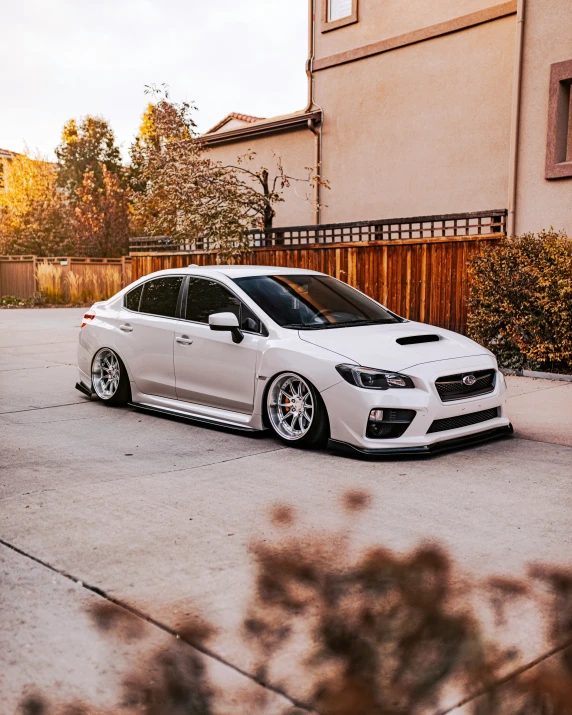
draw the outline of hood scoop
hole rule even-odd
[[[439,336],[435,334],[425,334],[423,335],[413,336],[409,336],[401,338],[397,338],[396,342],[401,345],[411,345],[423,343],[435,342],[440,340]]]

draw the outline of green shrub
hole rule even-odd
[[[568,372],[572,372],[572,240],[563,232],[558,233],[551,229],[537,234],[528,233],[518,237],[503,239],[499,245],[491,246],[475,258],[470,269],[471,292],[469,302],[468,335],[494,352],[501,366],[508,368]]]

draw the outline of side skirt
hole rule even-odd
[[[216,418],[210,417],[187,411],[178,410],[173,408],[154,406],[138,402],[130,402],[129,405],[141,410],[179,417],[190,421],[224,427],[246,432],[260,432],[267,431]]]
[[[77,382],[75,385],[75,389],[76,389],[81,392],[87,396],[91,398],[92,396],[92,392],[90,388],[89,388],[81,382]]]

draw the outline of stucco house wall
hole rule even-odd
[[[320,143],[304,122],[311,115],[310,127],[321,127],[321,174],[331,184],[331,191],[322,191],[321,224],[512,208],[510,173],[510,146],[516,124],[513,109],[517,31],[517,10],[522,0],[352,0],[352,15],[329,23],[326,16],[327,0],[309,0],[310,17],[315,10],[310,34],[312,106],[285,118],[298,121],[296,131],[282,117],[264,120],[244,115],[231,115],[242,122],[223,120],[216,135],[229,134],[223,145],[215,139],[211,155],[229,163],[248,150],[257,151],[259,165],[275,166],[274,151],[281,156],[287,173],[305,177],[305,167],[316,166]],[[572,160],[566,178],[548,178],[545,171],[551,64],[572,61],[572,8],[570,0],[525,0],[524,28],[516,184],[516,233],[553,226],[572,234]],[[285,201],[276,208],[275,227],[313,224],[316,220],[313,198],[304,186],[294,183],[284,194]],[[572,158],[572,112],[570,108],[567,156]],[[259,131],[261,123],[274,128],[263,135],[244,136]],[[557,174],[565,176],[560,165]]]
[[[330,31],[324,32],[324,5],[327,0],[316,0],[316,59],[351,50],[376,42],[421,29],[498,5],[503,0],[382,0],[358,0],[358,22]]]
[[[515,23],[513,15],[464,30],[315,72],[315,102],[324,109],[323,140],[323,173],[333,186],[322,216],[323,223],[496,209],[506,207],[509,153],[510,111]],[[326,38],[368,24],[365,20],[354,25],[327,33]],[[369,3],[363,1],[364,17]],[[386,15],[378,10],[377,17]]]

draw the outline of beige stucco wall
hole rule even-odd
[[[519,140],[519,159],[516,214],[516,232],[535,231],[552,226],[557,229],[565,229],[572,237],[572,177],[548,181],[544,178],[547,129],[550,64],[572,59],[572,3],[568,0],[528,0],[526,6],[523,63],[521,115],[521,130]]]
[[[314,134],[308,129],[300,129],[292,131],[278,133],[226,144],[215,145],[209,149],[209,156],[214,160],[221,161],[225,164],[236,164],[236,158],[255,151],[256,155],[251,162],[241,164],[246,168],[256,171],[263,167],[268,169],[272,178],[277,175],[277,156],[281,157],[283,167],[286,174],[301,179],[307,178],[309,173],[305,168],[314,166]],[[290,181],[290,187],[285,188],[283,194],[284,202],[275,205],[276,216],[274,220],[274,227],[313,224],[314,220],[313,192],[304,181]]]
[[[328,0],[317,0],[316,60],[322,58],[433,25],[500,4],[504,0],[382,0],[359,0],[359,22],[340,29],[322,33],[322,6]],[[537,3],[545,0],[536,0]]]
[[[325,111],[323,172],[333,188],[327,193],[322,222],[334,222],[506,208],[515,15],[348,64],[316,72],[316,101]],[[452,2],[426,2],[428,6],[452,6]],[[453,3],[469,7],[468,0]]]

